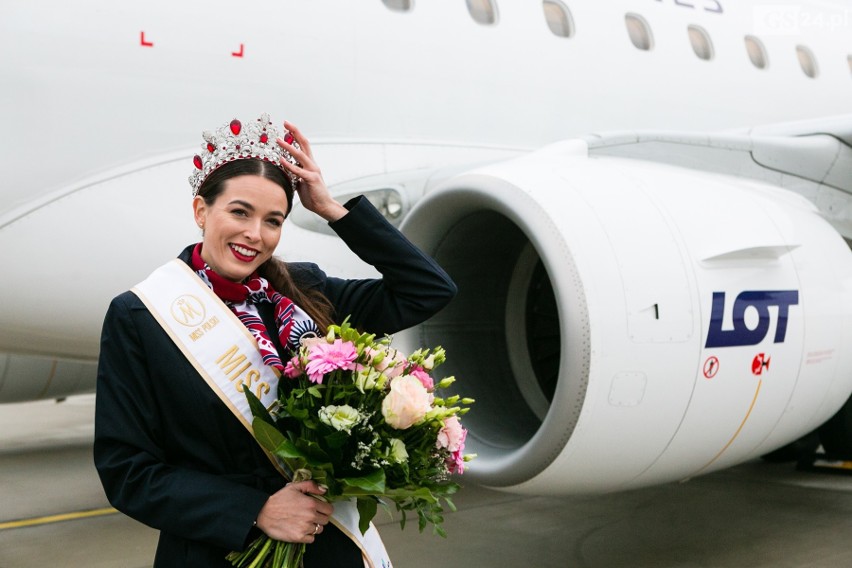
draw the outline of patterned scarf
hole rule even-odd
[[[192,252],[191,265],[198,275],[235,314],[251,333],[257,342],[265,364],[283,372],[284,367],[274,345],[268,336],[267,329],[253,304],[270,303],[274,305],[274,314],[281,345],[286,347],[290,336],[295,306],[291,300],[281,295],[270,286],[267,280],[254,273],[242,282],[235,282],[227,279],[214,272],[201,257],[202,243],[198,243]]]

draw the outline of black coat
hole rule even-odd
[[[285,483],[249,433],[192,367],[135,294],[126,292],[113,299],[104,321],[97,381],[94,460],[110,504],[126,514],[161,531],[155,562],[157,567],[194,567],[227,566],[224,556],[229,550],[241,550],[259,533],[251,527],[267,498]],[[337,321],[350,314],[353,325],[374,333],[393,333],[424,321],[447,304],[457,289],[445,272],[394,228],[364,198],[345,204],[351,212],[330,225],[355,254],[381,272],[383,278],[352,280],[329,277],[314,264],[293,262],[288,268],[299,287],[320,289],[335,307]],[[330,524],[309,548],[305,566],[349,566],[343,558],[352,558],[353,566],[362,566],[357,547]],[[180,256],[187,262],[190,246]]]

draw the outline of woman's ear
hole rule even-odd
[[[195,221],[200,229],[204,230],[207,214],[207,206],[204,200],[201,196],[195,196],[192,203]]]

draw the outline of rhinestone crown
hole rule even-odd
[[[276,141],[279,136],[279,130],[271,123],[268,113],[263,113],[257,120],[246,125],[235,119],[219,128],[215,132],[204,131],[202,135],[205,141],[201,146],[201,152],[192,159],[196,170],[188,177],[195,196],[206,178],[215,170],[226,163],[240,159],[260,159],[277,165],[290,179],[293,189],[296,189],[299,178],[280,165],[281,157],[295,165],[299,165],[297,160],[287,151],[278,145]],[[287,143],[300,148],[291,133],[285,130],[283,138]]]

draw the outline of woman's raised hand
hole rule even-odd
[[[294,165],[282,158],[280,162],[283,167],[303,180],[296,186],[302,204],[309,210],[315,213],[329,222],[338,220],[346,214],[347,210],[335,200],[330,194],[322,176],[321,170],[314,160],[309,142],[294,124],[285,121],[284,126],[293,136],[300,148],[286,142],[282,137],[278,138],[277,143],[286,150],[299,162],[300,166]]]
[[[323,531],[333,511],[333,505],[311,496],[315,495],[320,496],[326,492],[313,481],[303,481],[289,484],[271,496],[260,511],[257,520],[257,527],[271,538],[286,542],[313,543],[316,535]]]

